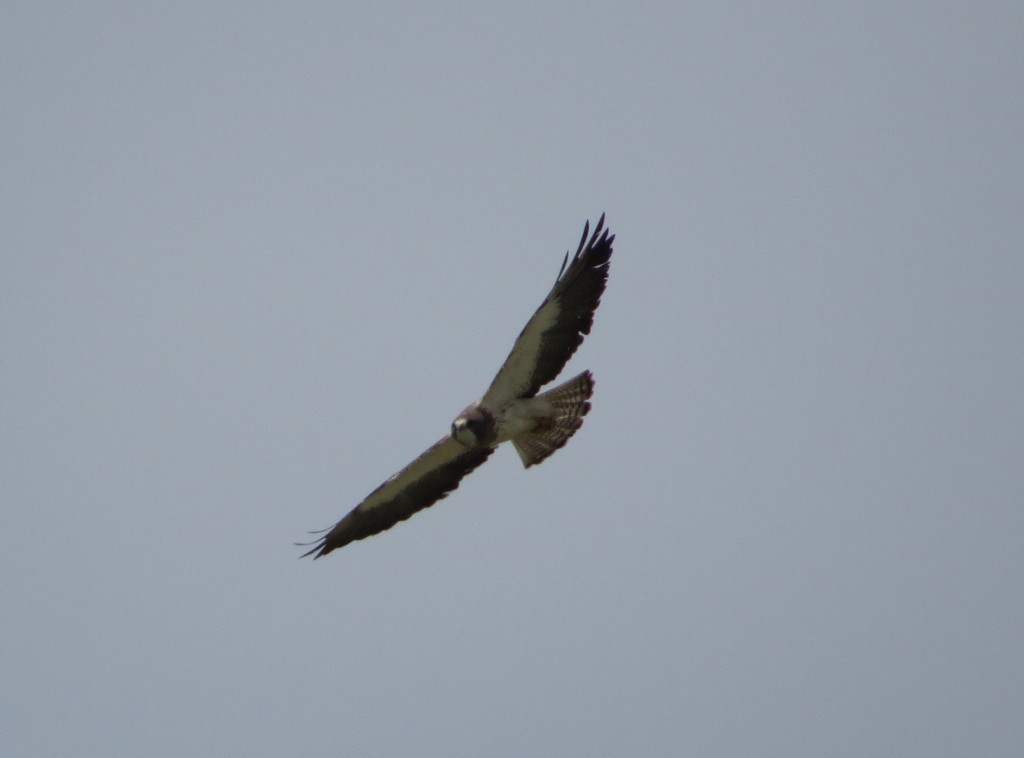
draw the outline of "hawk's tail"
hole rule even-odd
[[[537,396],[536,400],[546,400],[552,412],[551,417],[535,431],[517,436],[512,440],[525,468],[540,463],[557,450],[564,446],[568,440],[582,425],[584,417],[592,407],[588,401],[593,393],[594,381],[590,372],[586,371],[581,374],[560,385]]]

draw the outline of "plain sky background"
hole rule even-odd
[[[1020,2],[818,3],[83,3],[5,3],[0,26],[2,145],[0,223],[0,572],[0,754],[7,756],[1020,756],[1024,754],[1024,17]],[[512,449],[503,449],[444,502],[383,534],[316,561],[297,560],[306,530],[327,527],[448,429],[454,415],[484,390],[588,220],[605,211],[617,240],[608,287],[592,333],[567,369],[595,371],[595,406],[580,435],[544,465],[525,473]]]

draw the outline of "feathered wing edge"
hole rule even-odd
[[[314,554],[318,558],[350,543],[382,532],[442,499],[458,487],[463,478],[486,461],[495,448],[467,448],[447,435],[408,465],[377,488],[314,544],[302,557]]]
[[[514,397],[532,397],[544,385],[556,378],[590,331],[595,313],[606,285],[615,236],[603,227],[606,215],[602,214],[592,234],[587,221],[576,253],[570,258],[567,252],[553,288],[522,330],[509,355],[484,395],[484,404],[497,405]]]

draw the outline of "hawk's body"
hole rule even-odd
[[[589,222],[586,226],[577,251],[570,261],[567,255],[553,289],[522,330],[506,360],[482,398],[466,408],[454,421],[450,433],[381,485],[324,535],[308,553],[319,557],[356,540],[379,533],[438,501],[456,488],[463,477],[482,464],[500,443],[511,440],[526,468],[541,462],[566,443],[580,426],[589,409],[594,384],[589,370],[539,395],[539,388],[555,379],[591,329],[593,317],[606,284],[614,236],[603,229],[603,214],[588,242]]]

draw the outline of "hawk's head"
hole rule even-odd
[[[475,447],[491,445],[497,437],[493,415],[478,403],[474,403],[465,409],[453,422],[451,426],[451,437],[463,445],[469,447]]]

